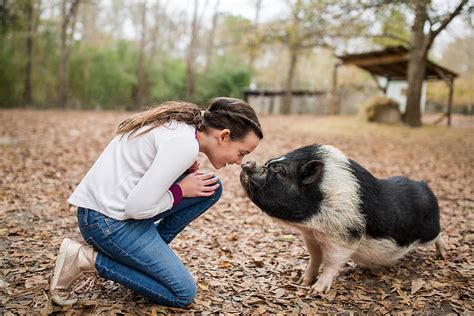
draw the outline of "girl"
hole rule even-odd
[[[61,305],[73,304],[78,300],[73,290],[84,284],[84,277],[90,273],[96,273],[102,277],[117,282],[147,297],[157,304],[175,307],[183,307],[191,303],[196,293],[196,285],[190,273],[168,245],[187,225],[217,202],[222,192],[221,182],[211,173],[200,173],[197,160],[198,152],[205,154],[214,168],[219,169],[229,164],[241,164],[243,157],[253,151],[263,137],[261,126],[253,109],[246,102],[231,98],[217,98],[210,101],[208,110],[201,112],[196,105],[183,102],[166,102],[155,108],[135,115],[120,124],[116,136],[108,145],[73,193],[68,202],[77,207],[77,216],[81,234],[90,246],[65,238],[60,247],[50,288],[53,301]]]

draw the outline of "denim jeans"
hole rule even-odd
[[[99,275],[104,278],[121,284],[148,298],[154,303],[174,307],[184,307],[192,302],[196,293],[196,285],[193,278],[182,262],[168,245],[190,222],[202,214],[220,199],[222,192],[222,184],[211,197],[185,198],[177,205],[153,218],[141,220],[130,219],[121,221],[113,219],[93,210],[79,207],[77,211],[77,215],[80,231],[85,240],[96,249],[98,253],[95,265]]]

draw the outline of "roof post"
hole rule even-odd
[[[448,82],[449,82],[449,94],[448,98],[447,115],[447,126],[451,126],[451,113],[453,97],[454,83],[454,78],[452,77],[451,76]]]
[[[330,96],[331,104],[331,114],[334,115],[338,114],[339,110],[337,96],[337,84],[338,68],[341,64],[338,62],[336,62],[333,69],[332,82],[331,92]]]

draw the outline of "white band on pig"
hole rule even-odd
[[[283,156],[272,160],[267,163],[269,164],[275,162],[282,161],[286,159],[287,157],[285,156]]]

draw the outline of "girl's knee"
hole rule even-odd
[[[184,307],[192,303],[196,295],[197,291],[196,283],[195,283],[193,279],[192,281],[188,283],[185,289],[178,295],[176,295],[176,307]]]

